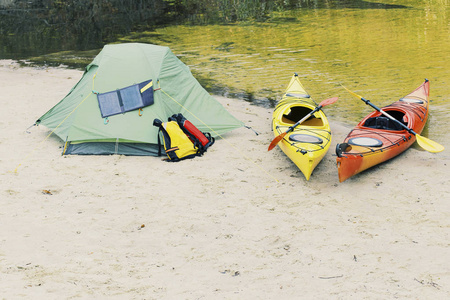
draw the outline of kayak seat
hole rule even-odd
[[[380,116],[376,117],[370,118],[365,121],[364,126],[367,127],[377,129],[390,130],[394,130],[399,131],[404,129],[397,123],[384,116]]]
[[[305,107],[299,106],[296,106],[292,107],[288,114],[283,114],[282,119],[283,122],[289,124],[294,124],[300,120],[305,116],[313,110],[310,109]],[[323,122],[321,118],[317,118],[313,115],[311,115],[308,119],[303,122],[302,125],[311,126],[322,126]]]

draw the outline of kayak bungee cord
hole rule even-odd
[[[351,91],[341,84],[341,86],[351,94],[357,98],[363,101],[365,104],[370,106],[391,120],[395,122],[401,126],[410,133],[414,135],[418,144],[425,150],[429,152],[436,153],[443,151],[446,148],[438,143],[420,135],[390,115],[386,112],[379,108],[363,97]]]

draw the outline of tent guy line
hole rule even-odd
[[[223,140],[234,149],[248,161],[252,162],[255,165],[266,174],[277,182],[279,182],[279,180],[272,175],[270,173],[257,163],[248,157],[237,147],[226,139],[207,124],[188,109],[185,107],[175,99],[168,94],[161,88],[159,89],[167,96],[179,105],[199,121],[202,123]]]
[[[243,122],[235,118],[215,99],[206,91],[194,77],[187,66],[176,57],[168,47],[141,43],[107,44],[86,68],[82,76],[69,93],[36,121],[37,125],[43,125],[53,130],[81,100],[89,94],[88,98],[80,108],[68,118],[66,122],[53,132],[67,145],[64,154],[85,155],[108,155],[115,154],[147,156],[158,156],[158,129],[152,125],[155,118],[165,120],[174,114],[186,111],[156,88],[162,87],[169,94],[198,116],[217,132],[221,134],[244,126]],[[194,119],[195,126],[201,130],[209,130],[205,125]],[[96,73],[95,89],[98,93],[92,93],[91,80]]]
[[[240,149],[226,139],[207,124],[192,112],[172,97],[165,91],[161,88],[157,88],[172,100],[188,112],[199,121],[209,128],[211,130],[219,137],[223,140],[228,144],[247,160],[251,162],[255,165],[266,174],[277,182],[279,182],[279,180],[270,174],[268,171],[245,155]],[[69,116],[73,113],[82,105],[89,95],[88,95],[59,123],[37,146],[33,149],[15,169],[13,172],[18,174],[18,169],[42,144],[44,142],[53,134],[55,130],[65,122]],[[94,87],[94,81],[96,73],[93,78],[92,86]],[[98,94],[93,88],[91,93]],[[36,126],[36,123],[31,126]],[[66,142],[64,146],[66,148]]]
[[[143,43],[107,44],[86,68],[81,78],[64,98],[51,108],[36,121],[36,125],[42,125],[52,130],[49,136],[54,133],[64,142],[62,155],[123,155],[160,156],[157,127],[152,126],[154,119],[166,119],[176,113],[189,112],[193,117],[193,125],[202,131],[208,131],[224,140],[235,149],[240,156],[256,165],[259,169],[278,182],[269,172],[246,156],[243,152],[223,137],[224,133],[244,126],[244,123],[233,116],[213,97],[204,89],[191,73],[189,67],[176,57],[168,47]],[[95,77],[95,90],[93,83]]]
[[[16,168],[12,171],[9,172],[18,173],[18,170],[22,164],[26,162],[31,155],[52,135],[55,131],[58,128],[68,119],[70,115],[74,113],[85,101],[91,95],[89,94],[68,114],[45,138],[39,143],[39,144],[28,153],[22,161],[22,162],[18,164]],[[94,74],[92,81],[92,93],[96,94],[95,93],[94,88],[94,81],[97,74]],[[34,123],[33,125],[28,128],[30,128],[34,126],[37,126],[37,123]],[[66,147],[66,143],[65,146],[63,147]]]

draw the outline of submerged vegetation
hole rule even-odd
[[[244,20],[265,20],[271,11],[297,5],[304,1],[280,1],[258,0],[253,1],[187,0],[71,0],[66,1],[56,0],[36,0],[32,1],[14,0],[0,0],[0,36],[3,52],[20,53],[14,48],[31,49],[22,55],[30,54],[35,49],[40,49],[40,54],[46,53],[56,50],[83,50],[101,47],[105,43],[115,41],[118,36],[127,34],[133,31],[151,30],[156,27],[174,24],[197,23],[226,23]]]

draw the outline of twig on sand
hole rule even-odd
[[[339,275],[337,276],[331,276],[327,277],[319,276],[320,279],[330,279],[339,278],[343,277],[343,275]]]
[[[415,278],[413,279],[423,285],[429,285],[439,290],[440,288],[440,286],[436,283],[431,280],[432,281],[426,282],[424,281],[426,280],[419,280]]]

